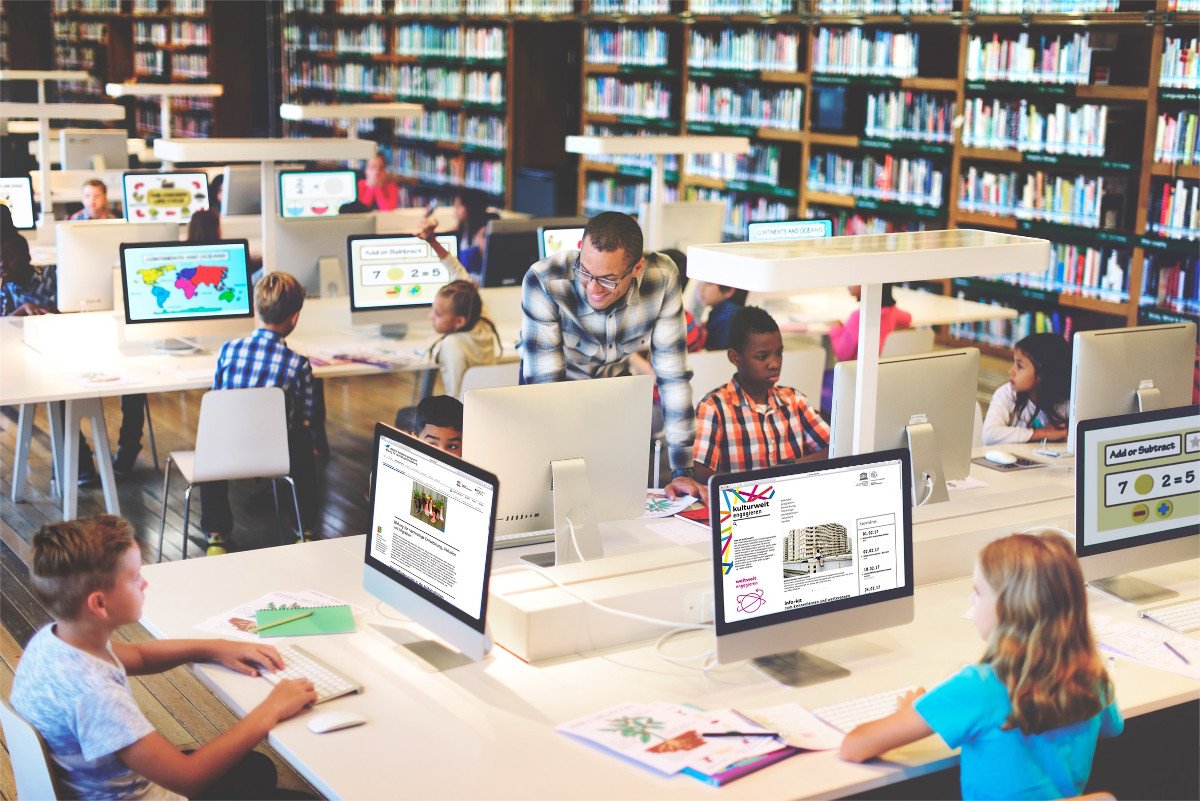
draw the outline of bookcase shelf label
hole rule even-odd
[[[1063,241],[1102,247],[1131,247],[1134,243],[1132,235],[1121,232],[1062,225],[1034,220],[1017,220],[1017,232],[1029,233],[1048,238],[1054,241]]]

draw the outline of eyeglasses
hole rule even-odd
[[[590,282],[594,281],[607,290],[611,291],[616,289],[622,281],[632,273],[638,267],[637,262],[622,274],[616,278],[606,277],[598,277],[593,275],[582,266],[578,255],[575,261],[575,270],[579,276],[582,284],[586,286]]]

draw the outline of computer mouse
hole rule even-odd
[[[1016,463],[1017,457],[1010,453],[998,450],[989,450],[984,454],[984,458],[988,461],[1000,465],[1010,465]]]
[[[317,734],[323,734],[364,724],[369,721],[360,714],[346,710],[334,710],[318,714],[308,721],[307,726],[310,731]]]

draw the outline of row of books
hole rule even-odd
[[[747,225],[751,222],[788,220],[795,216],[795,208],[781,201],[760,197],[754,198],[714,189],[693,186],[687,189],[687,200],[716,201],[723,202],[726,208],[723,232],[725,236],[738,240],[745,240],[748,233]]]
[[[1129,298],[1129,251],[1051,242],[1049,266],[1043,273],[1016,273],[999,275],[997,279],[1013,285],[1055,292],[1067,295],[1090,297],[1117,303],[1127,302]]]
[[[505,185],[505,168],[503,159],[478,159],[463,155],[449,155],[415,148],[397,147],[392,154],[391,166],[398,174],[416,177],[423,182],[476,189],[493,194],[503,194]]]
[[[774,89],[761,85],[739,86],[716,85],[689,80],[686,98],[686,119],[690,121],[732,125],[739,125],[798,131],[802,126],[803,91],[799,86]]]
[[[285,13],[303,13],[320,14],[325,12],[325,0],[284,0],[283,7]]]
[[[333,29],[320,25],[304,25],[290,22],[283,27],[283,38],[288,51],[305,50],[326,53],[334,50]]]
[[[172,78],[189,80],[200,79],[207,79],[209,75],[209,66],[207,53],[173,53],[171,74]]]
[[[970,10],[977,14],[1000,14],[1004,15],[1021,14],[1062,14],[1107,13],[1119,10],[1121,0],[971,0]]]
[[[649,154],[594,154],[587,157],[588,162],[606,163],[639,168],[650,169],[653,164],[653,156]],[[582,134],[589,136],[610,136],[633,135],[658,136],[667,135],[666,131],[640,130],[635,133],[627,129],[618,129],[605,125],[586,123]],[[665,168],[668,172],[678,173],[679,167],[679,155],[669,154],[664,158]]]
[[[1038,36],[1036,43],[1029,33],[1021,32],[1015,39],[1003,38],[996,32],[988,41],[980,36],[971,36],[968,41],[966,64],[966,80],[995,80],[1060,84],[1087,84],[1090,76],[1092,52],[1087,32],[1076,33],[1067,38],[1063,34]]]
[[[360,27],[335,29],[334,39],[335,52],[368,55],[376,55],[383,54],[386,50],[386,36],[384,27],[377,23]]]
[[[1174,182],[1165,182],[1151,187],[1151,196],[1148,211],[1147,230],[1152,233],[1167,237],[1194,240],[1200,239],[1200,183],[1179,179]]]
[[[506,29],[499,26],[475,26],[424,24],[413,24],[396,27],[394,51],[397,55],[459,57],[486,59],[504,59],[506,52]]]
[[[1167,10],[1174,12],[1200,12],[1200,0],[1167,0]]]
[[[607,210],[620,211],[632,215],[640,214],[640,208],[649,201],[650,187],[649,182],[619,181],[612,177],[589,177],[585,185],[584,200],[584,213],[589,216]],[[672,202],[678,199],[678,189],[667,184],[665,193],[666,201]]]
[[[1025,152],[1040,152],[1095,157],[1104,156],[1108,106],[1089,103],[1073,108],[1065,103],[1046,103],[1039,106],[1038,102],[1024,99],[1016,100],[985,99],[976,96],[965,101],[962,141],[964,146],[994,149],[1015,149]]]
[[[138,76],[158,76],[163,74],[165,69],[165,62],[164,51],[158,50],[139,50],[134,52],[134,73]]]
[[[720,69],[746,69],[794,72],[799,69],[799,50],[802,34],[797,28],[773,27],[768,29],[758,28],[724,28],[716,31],[692,29],[689,40],[688,63],[691,67]]]
[[[121,10],[121,0],[54,0],[53,10],[58,13],[65,13],[73,11],[95,14],[119,14]]]
[[[736,180],[774,185],[779,185],[779,172],[780,150],[778,146],[752,142],[749,151],[744,154],[688,154],[686,158],[686,170],[687,174],[722,180]]]
[[[657,80],[629,80],[617,77],[600,76],[586,78],[584,90],[584,110],[590,113],[630,115],[656,119],[666,119],[670,117],[671,105],[671,90],[667,83]]]
[[[365,138],[374,139],[383,138],[384,134],[377,131],[375,119],[361,118],[336,120],[332,119],[314,119],[295,122],[285,121],[284,125],[285,135],[300,137],[341,137],[352,135],[358,138]]]
[[[1194,256],[1184,256],[1147,253],[1140,303],[1144,306],[1153,306],[1193,315],[1200,314],[1200,259]]]
[[[476,145],[501,149],[506,147],[506,130],[504,117],[496,114],[482,114],[442,109],[426,109],[420,117],[397,120],[395,132],[398,137],[426,141]]]
[[[953,141],[953,126],[955,115],[955,101],[953,95],[949,95],[901,90],[886,90],[868,94],[865,128],[866,136],[871,137],[939,143]]]
[[[809,189],[880,200],[938,207],[943,206],[944,174],[930,159],[868,154],[850,156],[839,152],[814,153],[809,162],[806,185]]]
[[[337,0],[336,6],[338,13],[347,14],[384,14],[384,0]]]
[[[1164,46],[1159,83],[1160,87],[1193,89],[1200,88],[1200,50],[1196,36],[1186,40],[1181,37],[1169,37],[1164,38]]]
[[[188,20],[176,20],[171,23],[173,44],[190,45],[208,45],[210,40],[209,27],[207,23]]]
[[[823,14],[846,15],[861,15],[866,14],[879,15],[902,14],[947,14],[953,10],[953,0],[816,0],[816,11]]]
[[[108,22],[84,22],[69,20],[54,20],[53,25],[53,33],[56,40],[65,40],[103,42],[107,38]]]
[[[585,32],[587,61],[598,64],[615,64],[647,66],[667,66],[669,58],[669,36],[665,29],[636,27],[620,25],[616,26],[588,26]]]
[[[926,222],[918,219],[890,219],[841,208],[828,208],[810,204],[806,215],[810,219],[827,219],[833,222],[833,236],[843,236],[892,233],[926,230]]]
[[[1015,170],[1004,172],[983,170],[971,165],[961,176],[958,191],[958,206],[961,210],[999,216],[1012,216],[1022,219],[1042,220],[1060,224],[1098,228],[1101,221],[1101,207],[1104,177],[1077,176],[1073,178],[1048,174],[1042,171],[1027,172]]]
[[[1056,333],[1069,340],[1077,326],[1074,316],[1065,312],[1023,311],[1015,318],[969,323],[955,323],[948,326],[951,337],[995,347],[1011,349],[1016,342],[1035,333]],[[975,301],[1007,307],[1011,302],[987,298],[971,298]],[[964,293],[959,293],[959,297],[964,297]]]
[[[792,13],[795,9],[795,0],[690,0],[689,9],[694,14],[759,14],[768,15]],[[660,5],[666,6],[665,2]]]
[[[310,89],[369,94],[382,94],[408,98],[458,102],[464,101],[500,105],[505,101],[503,71],[467,71],[437,66],[425,67],[418,65],[389,65],[346,63],[334,64],[301,61],[288,72],[288,85],[295,89]]]
[[[212,119],[208,117],[195,115],[185,115],[181,116],[173,116],[171,121],[172,137],[208,138],[211,134]],[[134,117],[135,127],[139,134],[146,136],[161,136],[161,114],[158,108],[147,106],[140,106],[135,108]]]
[[[142,44],[165,45],[170,41],[168,28],[166,23],[150,23],[139,21],[134,24],[133,38],[135,44]]]
[[[919,34],[915,32],[902,33],[883,30],[865,30],[859,27],[841,28],[819,27],[813,39],[812,52],[812,72],[825,74],[913,77],[917,75]]]
[[[177,14],[198,15],[204,15],[207,11],[207,0],[171,0],[171,13]]]
[[[514,14],[568,14],[574,11],[572,0],[511,0],[510,12]]]
[[[1197,163],[1197,152],[1200,148],[1200,115],[1195,111],[1182,110],[1175,112],[1162,112],[1158,117],[1155,141],[1154,160],[1161,163],[1179,163],[1188,165]]]
[[[637,15],[666,14],[670,12],[669,0],[591,0],[590,8],[593,13],[602,14],[622,14]]]

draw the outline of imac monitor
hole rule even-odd
[[[494,220],[488,223],[486,245],[483,263],[482,287],[491,288],[520,285],[529,267],[540,259],[539,230],[544,227],[586,227],[588,217],[549,217],[512,220]]]
[[[429,244],[414,236],[361,235],[348,237],[349,288],[351,319],[354,325],[384,324],[387,335],[402,336],[408,323],[418,323],[426,316],[436,293],[454,278]],[[439,235],[436,240],[451,254],[458,253],[454,235]]]
[[[970,474],[975,403],[978,385],[979,350],[966,348],[880,359],[875,414],[875,448],[908,448],[912,458],[914,505],[948,500],[945,480],[966,478]],[[851,361],[835,365],[831,420],[831,456],[844,456],[852,453],[855,422],[855,392],[857,362]]]
[[[714,612],[718,663],[754,658],[756,666],[783,683],[797,687],[847,674],[843,668],[794,649],[913,621],[913,554],[908,451],[892,450],[711,477],[709,483],[715,592]]]
[[[341,206],[357,200],[357,176],[353,170],[336,170],[332,171],[282,171],[278,173],[280,196],[280,215],[286,219],[336,216]]]
[[[748,242],[789,241],[804,239],[827,238],[833,235],[832,220],[823,220],[807,219],[765,222],[752,222],[748,224]]]
[[[295,276],[313,296],[346,295],[345,285],[348,267],[346,260],[348,238],[376,233],[376,215],[369,214],[348,214],[329,218],[285,219],[277,218],[261,221],[274,229],[274,250],[271,256],[273,264],[266,265],[267,271],[285,271]],[[331,291],[322,277],[322,262],[336,266],[330,274],[336,276],[341,292]]]
[[[499,489],[495,475],[381,423],[376,424],[372,493],[372,522],[366,538],[364,586],[369,593],[406,615],[474,661],[482,659],[491,648],[486,619],[496,508]]]
[[[60,131],[60,153],[63,169],[125,170],[129,168],[129,157],[127,132],[122,129],[95,129],[67,128]]]
[[[126,220],[133,223],[146,223],[169,222],[186,224],[194,211],[209,208],[208,187],[208,175],[203,172],[161,172],[157,173],[123,173],[124,208]]]
[[[57,307],[60,312],[100,311],[114,308],[114,290],[113,271],[120,265],[120,248],[122,244],[133,243],[162,242],[177,237],[179,226],[173,223],[133,225],[123,220],[60,221],[54,225],[58,267],[56,275]]]
[[[1075,453],[1075,432],[1080,421],[1129,413],[1182,406],[1190,403],[1192,398],[1193,370],[1196,351],[1197,327],[1194,321],[1162,325],[1080,332],[1073,339],[1068,450]]]
[[[231,166],[224,167],[220,212],[223,217],[261,214],[261,168],[254,166]]]
[[[1175,596],[1174,592],[1123,573],[1200,557],[1200,406],[1189,406],[1080,421],[1077,433],[1076,470],[1076,549],[1084,574],[1092,586],[1129,603],[1143,604]]]
[[[12,215],[15,227],[24,230],[33,230],[36,225],[31,177],[27,176],[6,177],[0,177],[0,204],[8,206]]]
[[[580,250],[585,227],[581,226],[573,227],[555,227],[545,226],[538,229],[539,258],[543,259],[564,250]]]

